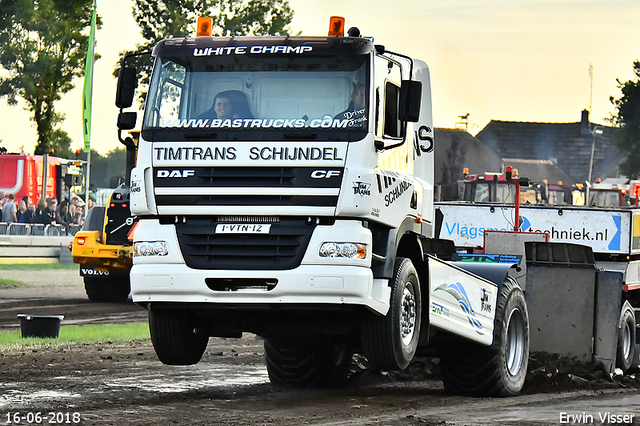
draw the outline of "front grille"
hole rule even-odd
[[[243,270],[279,270],[292,269],[300,265],[313,231],[317,221],[306,218],[281,218],[276,222],[270,224],[270,232],[258,234],[230,233],[215,233],[216,226],[227,221],[219,221],[217,217],[195,217],[189,216],[175,222],[179,244],[185,261],[190,268],[216,270],[224,269]]]
[[[312,177],[319,168],[299,167],[195,167],[191,168],[178,167],[168,169],[156,167],[153,180],[155,188],[166,187],[294,187],[331,188],[340,188],[343,168],[339,167],[330,169],[336,173],[328,178],[317,178]]]
[[[328,170],[315,168],[302,167],[202,167],[182,168],[155,168],[154,175],[155,199],[158,206],[199,206],[271,206],[294,207],[306,206],[319,207],[336,207],[338,200],[338,195],[344,169],[339,167]]]
[[[339,196],[287,195],[267,195],[255,194],[253,195],[185,195],[181,196],[173,195],[156,195],[156,201],[159,206],[184,205],[187,206],[303,206],[336,207]]]

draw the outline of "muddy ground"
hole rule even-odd
[[[479,425],[640,424],[640,380],[635,374],[611,379],[593,366],[580,365],[545,354],[535,354],[525,391],[521,396],[501,399],[459,397],[445,392],[438,376],[437,359],[418,358],[408,372],[382,374],[363,369],[354,362],[354,375],[347,388],[336,390],[298,390],[274,388],[269,382],[263,360],[262,342],[253,335],[246,335],[241,339],[211,339],[202,361],[195,366],[181,367],[165,366],[158,361],[149,341],[132,343],[64,346],[34,349],[5,349],[0,354],[0,424],[72,424],[76,421],[89,425],[163,425],[167,424],[222,425]],[[87,301],[77,271],[46,271],[41,274],[30,272],[29,285],[12,288],[0,288],[0,329],[17,330],[16,313],[63,313],[67,323],[144,321],[145,312],[133,304],[93,304]]]

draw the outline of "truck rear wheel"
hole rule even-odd
[[[635,317],[633,311],[633,307],[629,309],[625,306],[622,311],[619,324],[618,333],[617,351],[616,362],[616,366],[625,372],[632,366],[635,352],[636,338],[636,334]]]
[[[149,313],[150,334],[153,346],[158,357],[161,362],[168,365],[192,365],[199,362],[207,346],[209,337],[199,325],[196,317],[188,311],[172,310],[152,310]]]
[[[84,283],[85,291],[89,299],[94,302],[104,302],[117,303],[126,302],[130,293],[130,280],[128,275],[118,276],[114,275],[108,278],[100,277],[94,277],[84,276]]]
[[[362,343],[365,354],[372,368],[383,370],[403,370],[409,365],[417,350],[420,332],[422,309],[420,285],[417,273],[411,260],[407,258],[396,258],[393,278],[390,283],[391,289],[391,298],[389,310],[385,316],[374,315],[367,312],[362,323]]]
[[[325,336],[315,339],[281,338],[268,338],[264,340],[265,359],[270,381],[277,386],[288,386],[306,388],[326,388],[343,386],[347,381],[353,354],[352,346],[348,339],[334,336]]]
[[[517,395],[523,387],[526,377],[529,353],[529,317],[523,292],[515,279],[508,276],[498,297],[496,316],[494,322],[494,336],[492,345],[488,347],[472,343],[461,343],[444,346],[441,350],[441,365],[444,385],[447,390],[457,394],[473,396],[510,396]]]

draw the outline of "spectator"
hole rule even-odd
[[[44,210],[43,215],[44,217],[42,222],[46,225],[50,224],[55,225],[56,223],[56,209],[58,204],[57,199],[53,197],[48,197],[46,203],[46,207]]]
[[[72,223],[75,224],[82,226],[83,225],[83,221],[82,217],[83,213],[83,207],[78,205],[74,212],[73,216]]]
[[[32,204],[29,204],[27,209],[19,221],[21,222],[19,223],[27,223],[32,224],[36,223],[36,209],[35,205],[31,203]]]
[[[44,213],[44,209],[46,208],[46,204],[44,200],[42,199],[38,199],[36,206],[35,213],[35,222],[38,223],[42,223],[42,217]]]
[[[70,207],[70,211],[73,210],[75,210],[80,204],[80,199],[77,195],[73,195],[71,199]],[[73,208],[73,209],[71,208],[72,206]]]
[[[17,209],[14,201],[15,199],[15,194],[11,193],[4,197],[5,200],[8,200],[3,204],[2,213],[2,221],[8,224],[12,223],[17,222],[17,217],[16,213]]]
[[[24,221],[24,217],[29,213],[29,211],[26,204],[24,199],[21,199],[18,204],[17,215],[17,222],[20,223],[29,223]]]
[[[31,223],[36,223],[36,206],[32,203],[30,203],[28,209],[31,213],[32,215],[30,224]]]
[[[63,200],[60,204],[56,217],[56,222],[59,224],[64,225],[66,230],[68,230],[70,224],[72,223],[73,219],[69,211],[69,203],[67,200]]]
[[[44,199],[39,199],[36,206],[36,223],[38,223],[48,225],[50,222],[50,217],[49,217],[45,214],[45,210],[47,210],[47,204]]]

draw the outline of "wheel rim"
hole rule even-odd
[[[524,361],[526,340],[525,333],[524,319],[521,311],[515,308],[510,314],[507,324],[506,337],[507,341],[505,346],[506,348],[506,366],[509,373],[510,374],[515,376],[520,372]]]
[[[625,321],[625,323],[622,332],[622,337],[624,360],[628,359],[630,357],[631,349],[631,331],[629,325],[629,323]]]
[[[401,339],[404,345],[409,345],[411,342],[415,333],[417,314],[417,309],[415,297],[413,291],[413,287],[411,283],[407,283],[403,290],[402,298],[400,323],[401,333]]]

